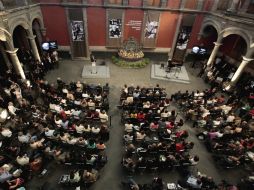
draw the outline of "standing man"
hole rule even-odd
[[[96,61],[96,60],[93,54],[90,54],[90,60],[92,64],[92,67],[91,74],[97,74]]]

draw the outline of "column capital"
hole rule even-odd
[[[243,56],[243,61],[249,62],[254,60],[253,58],[249,58],[245,56]]]
[[[223,44],[218,42],[213,42],[215,46],[221,46]]]
[[[12,54],[16,54],[18,50],[18,48],[14,48],[13,50],[6,50],[7,53]]]
[[[26,37],[30,40],[34,40],[36,37],[36,35],[30,35]]]

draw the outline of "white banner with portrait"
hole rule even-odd
[[[120,38],[121,36],[122,20],[120,19],[109,19],[109,38]]]
[[[156,36],[158,28],[158,21],[150,21],[149,17],[147,23],[146,21],[145,34],[145,38],[156,38]]]
[[[84,28],[83,21],[71,21],[71,26],[72,36],[72,40],[75,41],[84,41]]]

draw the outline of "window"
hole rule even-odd
[[[122,4],[122,0],[108,0],[108,3],[111,4],[116,4],[121,5]]]
[[[160,6],[161,2],[161,0],[147,0],[147,5],[150,6],[158,6],[156,7]]]
[[[229,8],[230,4],[229,3],[233,1],[231,0],[220,0],[219,2],[218,0],[217,9],[218,10],[227,10]]]

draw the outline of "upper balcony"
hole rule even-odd
[[[240,20],[242,16],[243,19],[248,18],[253,19],[254,15],[254,0],[0,0],[0,10],[6,10],[15,8],[34,4],[38,3],[51,5],[50,4],[56,5],[56,4],[68,6],[93,6],[114,7],[119,8],[123,7],[128,8],[136,8],[160,10],[164,10],[179,11],[179,10],[187,12],[196,12],[201,11],[210,12],[216,14],[227,14],[227,16],[233,16],[237,15]]]
[[[1,11],[10,9],[14,9],[20,7],[26,6],[34,4],[37,4],[38,2],[38,0],[0,0],[0,9]]]

